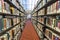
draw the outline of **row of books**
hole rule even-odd
[[[23,23],[21,24],[22,26],[20,26],[20,24],[16,26],[15,26],[16,27],[9,31],[7,34],[7,36],[4,35],[4,36],[2,36],[0,39],[4,38],[4,40],[6,39],[6,40],[11,40],[13,37],[15,37],[16,34],[19,30],[23,30],[23,26],[24,24]],[[7,18],[4,18],[4,23],[3,24],[4,24],[4,26],[1,24],[1,26],[3,26],[2,28],[0,28],[0,31],[2,31],[7,29],[13,26],[11,26],[11,23],[9,21],[10,19],[7,21]],[[16,18],[13,19],[13,25],[17,24],[18,23],[18,19]],[[2,30],[2,29],[4,29]],[[21,31],[20,32],[21,33]],[[6,19],[6,20],[5,19]],[[7,23],[6,22],[7,22]],[[9,22],[9,23],[8,22]],[[10,24],[9,23],[10,23]],[[17,37],[18,37],[18,36]]]
[[[2,18],[1,16],[0,21],[0,32],[9,28],[12,27],[12,22],[14,26],[15,25],[20,22],[20,19],[18,18],[14,18],[13,20],[6,18]]]
[[[45,32],[45,36],[50,40],[60,40],[60,37],[59,37],[55,35],[48,29],[46,29]]]
[[[0,26],[1,24],[0,28],[0,32],[2,32],[2,31],[7,29],[11,27],[12,27],[11,19],[3,18],[0,20]],[[7,33],[7,36],[4,35],[2,38],[4,38],[4,40],[5,40],[6,37],[6,39],[6,40],[10,40],[15,36],[13,35],[17,35],[16,34],[20,29],[20,25],[17,25],[16,27],[11,30]],[[20,22],[18,19],[19,18],[14,18],[13,21],[13,25],[14,25]],[[7,37],[9,38],[7,39],[6,36]]]
[[[35,12],[33,15],[33,16],[37,16]]]
[[[40,2],[40,0],[38,0],[40,3],[38,6],[37,8],[39,9],[52,0],[43,0]]]
[[[39,37],[43,39],[43,33],[41,32],[42,28],[42,24],[41,27],[38,22],[37,27],[34,21],[33,19],[33,24],[36,31]]]
[[[45,38],[43,37],[43,33],[45,34],[46,37],[49,39],[46,39],[46,40],[60,40],[60,37],[57,35],[53,33],[53,31],[50,31],[49,29],[46,29],[45,32],[43,32],[43,25],[42,25],[38,23],[38,25],[37,26],[33,22],[35,29],[40,38],[44,38],[44,40],[45,40]],[[43,32],[43,33],[42,32]]]
[[[8,3],[3,0],[0,0],[0,12],[7,13],[11,14],[9,13],[11,13],[11,9],[15,10],[17,10],[12,12],[16,12],[15,13],[17,12],[15,11],[20,12],[18,10],[11,7]],[[20,6],[19,5],[16,0],[15,1],[11,0],[13,1],[9,0],[13,3],[15,3],[13,4],[17,6],[17,8],[18,8],[23,11],[23,8]],[[20,8],[21,8],[22,9],[20,9]]]
[[[60,1],[59,0],[48,7],[47,7],[47,14],[60,13]],[[39,9],[44,6],[48,2],[52,0],[44,0],[38,5],[37,9]],[[46,11],[42,9],[42,10],[39,11],[39,14],[41,14],[41,11],[43,14]],[[43,10],[43,11],[42,11]]]
[[[44,15],[45,13],[45,9],[43,9],[39,11],[38,14],[39,15]]]
[[[20,30],[20,25],[18,26],[17,26],[8,32],[2,36],[1,35],[0,40],[11,40],[15,38],[12,38],[16,36],[15,35],[18,37],[17,33],[18,34],[17,32]],[[20,31],[20,32],[21,32],[22,31]]]
[[[42,23],[43,25],[44,23],[44,18],[40,17],[38,17],[38,21]]]
[[[60,1],[58,0],[58,1],[54,3],[48,7],[47,8],[47,14],[49,14],[60,13]],[[47,0],[44,0],[38,5],[37,9],[38,8],[39,9],[40,8],[44,5],[49,1]],[[41,15],[45,14],[45,9],[44,8],[38,12],[40,16]],[[52,0],[49,0],[50,2]],[[46,3],[45,1],[46,1],[47,1]]]
[[[60,1],[58,1],[54,3],[48,7],[47,8],[47,14],[49,14],[60,13]]]
[[[18,4],[17,0],[13,1],[15,0],[8,0],[11,2],[18,8],[19,8],[19,4]],[[18,1],[19,1],[20,0],[18,0]]]
[[[37,26],[39,30],[43,31],[43,25],[42,25],[38,23]]]
[[[52,28],[57,31],[60,32],[59,29],[60,31],[60,20],[59,16],[54,17],[56,18],[51,17],[47,18],[46,23],[47,26]]]

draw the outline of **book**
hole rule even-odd
[[[11,20],[6,18],[4,18],[3,21],[4,26],[4,30],[5,30],[11,27]]]
[[[53,40],[60,40],[59,37],[55,36],[55,39]]]
[[[8,40],[7,36],[8,38],[7,34],[2,35],[4,36],[0,36],[0,40]]]
[[[16,7],[17,3],[16,0],[12,0],[12,2]]]
[[[53,3],[51,8],[52,14],[57,13],[56,7],[57,5],[56,6],[57,2],[56,2],[54,3]]]
[[[55,40],[55,35],[52,35],[52,40]]]
[[[11,27],[12,27],[11,24],[11,19],[7,19],[6,25],[7,29]]]
[[[52,34],[49,30],[49,38],[52,39]]]
[[[17,18],[14,18],[13,21],[14,25],[17,24]]]
[[[10,35],[10,40],[12,40],[14,37],[14,32],[15,32],[12,28],[12,31],[11,29],[9,33]]]
[[[4,14],[4,0],[2,0],[2,11]]]
[[[60,19],[58,22],[58,25],[57,25],[60,30]]]
[[[40,18],[40,22],[44,24],[44,18]]]
[[[49,30],[47,28],[45,31],[45,35],[48,36],[49,36]]]
[[[47,18],[46,23],[47,24],[50,26],[52,26],[52,19],[51,18]]]
[[[51,14],[51,6],[50,6],[48,7],[47,8],[47,14]]]
[[[7,18],[4,18],[3,21],[4,26],[4,30],[8,29],[7,28]]]
[[[2,0],[0,0],[0,12],[2,12]]]
[[[44,6],[47,2],[47,0],[43,0],[43,4]]]
[[[37,8],[40,9],[41,8],[40,5],[40,3]]]
[[[41,8],[43,5],[43,1],[41,1],[40,5],[41,3]]]
[[[6,2],[4,2],[4,11],[5,13],[9,13],[10,15],[10,5]]]
[[[4,40],[4,38],[0,38],[0,40]]]
[[[56,27],[56,19],[52,19],[52,26],[53,28]]]
[[[0,33],[4,28],[3,19],[1,15],[0,18]]]
[[[57,6],[56,5],[57,11],[57,13],[60,13],[60,1],[58,0],[56,4]]]
[[[47,0],[47,2],[48,2],[52,0]]]

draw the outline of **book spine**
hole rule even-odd
[[[2,0],[2,11],[4,14],[4,0]]]
[[[6,18],[2,19],[4,20],[4,30],[8,29],[7,28],[7,19]]]
[[[57,13],[60,13],[60,0],[59,2],[58,0],[56,6],[57,4],[56,8],[57,6]]]
[[[0,0],[0,12],[2,12],[2,1]]]

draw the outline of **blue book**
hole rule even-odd
[[[3,18],[0,18],[0,33],[4,27],[3,20]]]

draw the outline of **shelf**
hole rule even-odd
[[[46,38],[52,40],[47,36],[46,36],[44,32],[37,27],[39,31],[41,31]]]
[[[9,31],[13,28],[19,24],[20,24],[20,22],[15,25],[9,28],[8,29],[1,32],[0,31],[0,36],[4,35],[5,33]]]
[[[54,27],[56,28],[50,26],[50,25],[47,24],[47,26],[59,32],[60,32],[59,30],[60,30],[58,27]]]
[[[46,36],[44,32],[37,27],[39,31],[41,31],[46,38],[49,39],[50,39],[50,38]],[[35,19],[35,21],[36,21],[36,20]]]
[[[23,18],[21,17],[25,17],[27,16],[22,16],[16,15],[5,13],[0,12],[0,15],[4,17],[5,18],[14,18],[18,17]]]
[[[17,34],[18,34],[20,30],[18,30],[14,36],[14,39]]]
[[[46,8],[57,1],[59,0],[52,0],[47,3],[42,7],[36,11],[36,12],[44,8]]]
[[[54,29],[44,24],[43,24],[36,20],[35,21],[36,21],[42,25],[45,26],[45,28],[49,29],[49,30],[53,31],[54,33],[60,36],[60,32],[57,31]],[[33,19],[34,20],[34,19]]]
[[[37,16],[39,17],[43,17],[54,16],[60,16],[60,13],[52,13],[52,14],[40,15]]]
[[[36,11],[35,10],[38,6],[43,0],[41,0],[33,10],[32,12]]]
[[[52,34],[58,37],[60,37],[60,36],[54,33],[53,31],[49,30]]]
[[[53,13],[51,14],[42,15],[34,16],[31,17],[45,17],[56,16],[60,16],[60,13]]]
[[[4,35],[5,34],[12,29],[23,22],[25,22],[23,21],[21,22],[20,22],[7,29],[2,31],[1,33],[0,31],[0,36]]]
[[[50,27],[47,26],[45,27],[52,31],[56,34],[60,36],[60,32],[59,32],[54,29]]]
[[[34,13],[39,11],[44,8],[46,8],[57,1],[59,0],[52,0],[48,2],[42,7],[33,13],[34,15]]]
[[[41,0],[34,9],[35,9],[39,6],[38,5],[44,0]],[[34,10],[34,11],[35,11],[36,10]]]
[[[22,13],[25,13],[23,12],[11,2],[8,0],[3,0],[6,2],[11,6],[15,8]]]
[[[45,35],[49,40],[51,40],[46,34]]]

